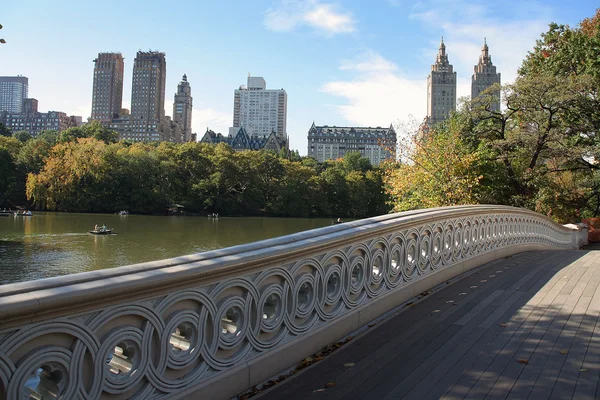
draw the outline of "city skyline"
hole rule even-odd
[[[130,108],[133,59],[138,49],[156,49],[167,54],[169,65],[166,80],[167,96],[171,97],[184,72],[195,87],[192,131],[201,136],[207,127],[217,132],[227,132],[233,118],[232,94],[248,74],[266,77],[271,88],[284,88],[289,96],[287,127],[291,148],[306,153],[306,132],[314,120],[340,126],[376,126],[383,121],[405,121],[411,113],[419,122],[426,114],[426,80],[442,35],[457,74],[457,98],[470,95],[473,66],[479,58],[483,38],[487,37],[497,70],[502,73],[502,83],[511,83],[521,62],[551,21],[573,25],[594,13],[597,4],[589,0],[566,5],[556,1],[523,4],[513,0],[497,4],[475,1],[424,0],[420,1],[389,0],[365,4],[356,0],[339,2],[312,0],[303,2],[287,0],[235,5],[180,3],[177,8],[166,9],[149,2],[142,5],[107,1],[103,7],[67,2],[58,7],[36,1],[24,5],[13,1],[3,7],[3,36],[7,42],[0,49],[0,75],[9,76],[23,75],[29,78],[29,97],[38,99],[43,111],[53,109],[88,118],[91,112],[92,80],[90,61],[100,52],[121,52],[125,59],[123,107]],[[62,43],[73,51],[59,52],[51,50],[51,43]],[[202,20],[201,26],[190,22],[195,18]],[[170,106],[165,105],[167,115],[171,114]],[[146,24],[147,20],[155,20],[158,24]]]

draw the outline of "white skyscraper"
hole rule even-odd
[[[279,138],[285,138],[287,134],[286,126],[287,114],[287,95],[284,89],[274,90],[267,90],[265,80],[261,77],[253,77],[249,76],[247,82],[247,86],[242,86],[234,91],[234,111],[233,126],[229,132],[237,132],[240,127],[244,127],[250,136],[268,137],[273,131]]]

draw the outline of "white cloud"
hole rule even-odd
[[[298,27],[305,25],[323,33],[330,34],[350,33],[356,31],[356,23],[351,13],[341,11],[337,5],[328,3],[322,3],[317,0],[310,0],[306,1],[298,0],[284,0],[275,8],[269,8],[265,13],[264,25],[269,29],[274,31],[283,32],[291,31]]]
[[[192,131],[198,134],[198,141],[203,136],[207,128],[209,128],[214,131],[226,135],[228,134],[228,128],[232,125],[233,119],[231,114],[211,108],[203,108],[201,109],[193,109],[192,114]]]
[[[354,22],[351,15],[349,14],[336,13],[334,9],[331,5],[319,5],[304,15],[304,20],[308,23],[316,27],[332,33],[349,33],[355,31]]]
[[[83,121],[83,122],[87,122],[88,117],[91,115],[91,102],[86,104],[81,104],[77,106],[71,108],[67,113],[69,115],[81,116]]]
[[[393,63],[385,59],[375,52],[369,50],[362,54],[359,61],[346,60],[342,61],[340,68],[342,70],[346,70],[366,72],[372,72],[376,71],[383,72],[388,72],[397,70],[397,66]]]
[[[422,119],[426,111],[426,79],[410,79],[404,76],[395,64],[373,51],[369,51],[357,58],[358,62],[344,61],[339,69],[356,71],[356,76],[350,80],[340,80],[329,82],[323,86],[322,91],[332,95],[344,98],[348,104],[336,106],[336,110],[350,123],[363,126],[388,126],[390,123],[405,119],[410,115],[414,115],[418,119]]]

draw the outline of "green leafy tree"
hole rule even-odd
[[[61,143],[76,141],[77,139],[86,138],[93,138],[97,140],[102,141],[107,144],[114,143],[118,140],[118,134],[104,126],[98,121],[93,121],[78,127],[73,127],[60,132],[58,135],[57,141]]]
[[[322,204],[320,197],[321,193],[317,190],[317,175],[315,170],[300,163],[287,160],[283,160],[281,164],[284,170],[279,182],[277,196],[270,206],[270,211],[279,216],[285,216],[308,217],[317,213],[318,204]]]
[[[51,149],[52,145],[42,138],[34,138],[25,142],[18,153],[17,160],[25,169],[28,172],[38,173],[44,166]]]
[[[5,207],[24,203],[25,199],[24,192],[24,177],[25,173],[18,163],[17,158],[23,143],[12,137],[0,136],[0,207]]]
[[[13,134],[13,138],[14,137],[20,141],[22,142],[26,142],[31,139],[32,139],[32,137],[30,133],[26,131],[18,131]]]
[[[343,162],[344,168],[348,173],[354,171],[366,172],[372,168],[369,159],[361,156],[360,152],[355,151],[355,152],[347,152],[343,158]]]
[[[3,136],[8,137],[12,136],[12,133],[10,129],[4,125],[5,124],[0,123],[0,136]]]

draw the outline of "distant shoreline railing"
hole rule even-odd
[[[87,399],[113,398],[172,399],[198,394],[211,398],[228,398],[295,364],[299,360],[355,330],[421,292],[486,262],[525,250],[577,248],[581,232],[555,224],[542,215],[518,208],[482,205],[428,209],[371,218],[224,249],[143,264],[0,286],[0,399],[40,398]]]

